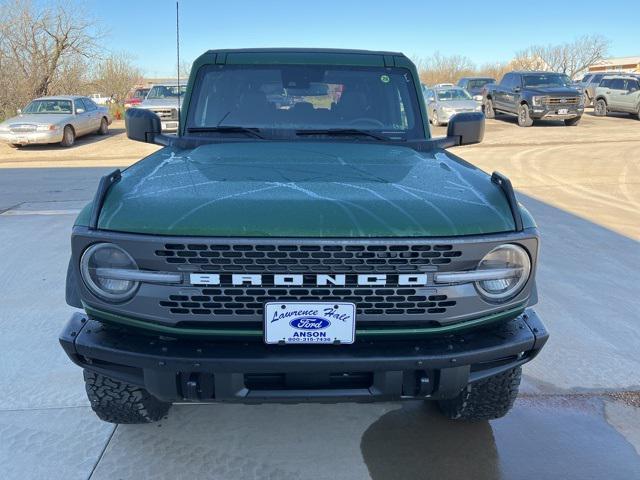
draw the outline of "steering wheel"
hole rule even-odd
[[[348,123],[349,125],[353,125],[359,123],[367,123],[372,124],[379,127],[385,127],[384,123],[378,120],[373,118],[361,117],[362,118],[357,118],[349,121]]]

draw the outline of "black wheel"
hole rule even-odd
[[[159,420],[167,414],[171,404],[160,401],[143,388],[139,387],[105,376],[85,370],[84,376],[86,391],[92,408],[99,418],[107,422],[121,424],[133,424],[150,423]]]
[[[594,114],[597,116],[606,116],[607,114],[607,110],[608,110],[606,101],[601,98],[597,100],[596,101],[594,105]]]
[[[636,113],[631,114],[635,119],[640,120],[640,105],[639,105],[637,110]]]
[[[107,135],[108,133],[108,122],[106,118],[104,116],[101,120],[100,127],[98,131],[96,132],[100,135]]]
[[[73,129],[74,128],[69,125],[68,125],[64,127],[63,134],[63,138],[60,144],[64,147],[71,147],[75,142],[75,133]]]
[[[484,113],[486,118],[489,119],[494,119],[496,115],[496,113],[494,109],[493,104],[491,99],[487,99],[485,102],[484,107]]]
[[[439,406],[444,415],[451,419],[473,421],[497,419],[506,415],[511,408],[518,394],[518,390],[521,379],[521,367],[515,368],[481,381],[468,385],[456,398],[439,401]]]
[[[580,116],[573,118],[569,119],[565,119],[564,122],[566,126],[575,126],[579,124],[581,120],[581,116]]]
[[[521,127],[529,127],[533,125],[533,120],[530,116],[529,107],[525,104],[521,104],[518,109],[518,125]]]

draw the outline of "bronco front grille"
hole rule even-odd
[[[361,273],[374,272],[378,273],[424,271],[433,266],[450,264],[454,258],[461,257],[462,252],[449,244],[392,244],[388,245],[374,244],[329,245],[261,244],[196,244],[166,243],[163,249],[157,249],[154,253],[175,267],[179,264],[197,266],[202,271],[255,273],[264,272],[284,272],[345,273],[354,272]]]
[[[196,293],[171,295],[166,299],[160,301],[159,305],[174,315],[199,315],[263,316],[265,302],[307,301],[311,302],[322,301],[337,301],[356,303],[357,315],[408,315],[445,314],[448,308],[456,305],[456,301],[451,300],[445,295],[428,293],[429,289],[398,287],[372,287],[366,288],[355,286],[325,287],[321,288],[290,287],[248,287],[218,288],[204,288]]]

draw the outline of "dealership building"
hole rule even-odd
[[[621,57],[604,59],[588,67],[589,72],[612,71],[617,71],[629,73],[640,73],[640,56],[633,56],[629,57]]]

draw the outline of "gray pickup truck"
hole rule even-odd
[[[502,113],[517,116],[518,126],[525,127],[533,126],[534,120],[563,120],[566,126],[573,126],[578,124],[584,111],[584,103],[582,94],[576,89],[570,86],[572,82],[567,75],[552,72],[520,71],[506,73],[499,84],[490,84],[485,88],[484,111],[487,118],[495,118],[496,113]]]
[[[150,110],[160,117],[162,131],[168,133],[177,132],[178,128],[178,121],[179,109],[186,90],[186,86],[170,83],[152,85],[150,89],[142,103],[133,107]]]

